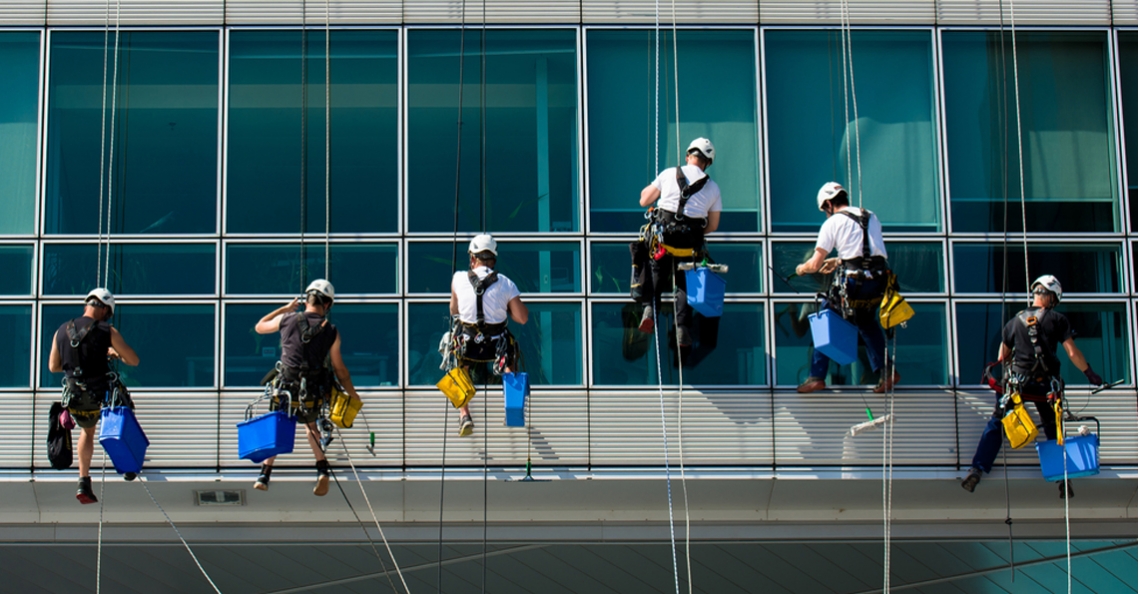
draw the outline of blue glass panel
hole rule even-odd
[[[854,31],[851,36],[858,106],[858,130],[851,94],[845,97],[841,36],[838,31],[767,30],[764,35],[771,182],[773,231],[814,231],[823,220],[814,199],[820,186],[829,181],[838,181],[848,188],[853,203],[876,211],[886,228],[897,230],[935,231],[941,228],[932,39],[929,31]],[[858,179],[859,160],[864,177],[861,184]],[[860,185],[866,194],[860,199]]]
[[[215,318],[213,305],[158,305],[122,304],[117,306],[112,323],[139,356],[141,365],[134,367],[118,364],[118,373],[129,388],[214,387],[215,349]],[[59,387],[64,374],[52,374],[47,367],[55,333],[62,324],[83,314],[82,306],[71,305],[44,305],[41,318],[42,338],[41,350],[42,356],[41,387]]]
[[[0,342],[0,387],[11,388],[28,388],[31,384],[29,354],[32,348],[31,327],[31,305],[9,305],[0,307],[0,330],[6,338]]]
[[[1118,37],[1120,101],[1123,126],[1123,138],[1127,179],[1127,196],[1130,203],[1132,215],[1129,220],[1129,231],[1136,232],[1136,222],[1138,214],[1137,193],[1138,184],[1137,157],[1138,108],[1138,80],[1137,35],[1136,31],[1119,31]]]
[[[304,260],[299,244],[227,244],[226,249],[226,292],[231,295],[242,294],[300,294],[311,280],[325,276],[324,244],[305,243]],[[394,294],[398,291],[398,246],[394,244],[354,244],[330,244],[331,265],[328,274],[339,295],[370,293]]]
[[[35,206],[40,60],[40,32],[5,32],[0,35],[0,72],[4,72],[4,90],[0,97],[0,186],[0,234],[30,234],[35,232]]]
[[[213,294],[215,290],[215,244],[120,244],[111,244],[109,278],[101,284],[117,295],[180,295]],[[45,295],[85,295],[96,285],[97,267],[97,244],[44,244],[43,249],[43,287]]]
[[[4,271],[0,276],[0,295],[30,295],[32,291],[32,277],[33,245],[0,245],[0,271]]]
[[[638,193],[664,169],[678,164],[678,142],[684,150],[693,138],[708,137],[716,147],[716,160],[707,172],[721,187],[723,204],[720,231],[759,231],[761,218],[760,197],[755,33],[750,30],[680,31],[677,40],[678,68],[681,73],[699,73],[699,92],[689,92],[682,83],[679,135],[674,97],[673,38],[669,31],[660,32],[660,109],[658,123],[654,124],[654,30],[591,30],[587,32],[588,113],[590,162],[591,230],[609,232],[635,232],[643,223],[644,208],[638,206]],[[659,144],[655,160],[654,137]]]
[[[756,303],[726,303],[714,348],[710,342],[713,325],[698,316],[694,336],[695,344],[691,356],[696,365],[684,367],[684,383],[696,385],[761,385],[766,383],[766,366],[764,305]],[[657,356],[653,343],[653,335],[641,334],[636,328],[636,320],[640,319],[640,311],[634,304],[612,303],[593,303],[593,339],[592,359],[594,385],[658,385]],[[662,382],[676,384],[679,379],[675,366],[676,356],[671,315],[663,312],[658,318],[661,328],[658,334],[663,366]]]
[[[101,193],[111,205],[110,221],[112,233],[212,233],[216,230],[218,115],[218,31],[121,32],[117,88],[103,86],[104,35],[102,31],[54,31],[51,37],[51,61],[48,84],[47,166],[44,227],[48,234],[95,234],[99,229],[100,179],[112,189]],[[112,55],[108,67],[112,79],[116,61]],[[105,123],[105,146],[100,150]],[[108,169],[100,176],[100,162]]]
[[[244,233],[299,232],[322,232],[325,228],[325,38],[323,30],[305,33],[306,63],[303,68],[301,31],[243,31],[230,33],[227,198],[227,231]],[[399,223],[397,204],[399,191],[397,31],[336,30],[330,38],[330,192],[331,232],[397,232]],[[302,75],[307,81],[302,92]]]
[[[887,241],[886,245],[891,268],[898,278],[902,293],[922,292],[927,293],[944,292],[944,259],[943,244],[939,242],[919,242]],[[814,250],[814,242],[775,242],[772,247],[774,275],[773,288],[775,293],[787,294],[796,292],[806,295],[812,295],[826,290],[832,276],[819,274],[794,277],[795,267],[811,257]]]
[[[765,269],[763,263],[763,244],[734,241],[730,242],[710,242],[709,247],[713,261],[729,265],[729,273],[724,277],[728,284],[726,290],[730,293],[761,293]],[[629,243],[593,242],[591,246],[591,256],[590,287],[592,292],[598,294],[629,294],[631,265]]]
[[[581,250],[578,242],[566,243],[550,242],[499,242],[496,270],[510,278],[523,293],[581,292],[580,271]],[[409,293],[448,293],[450,285],[453,247],[452,243],[432,243],[410,242],[408,246],[409,273]],[[455,262],[457,269],[464,269],[469,263],[466,253],[466,241],[460,241],[455,247]]]
[[[409,303],[407,320],[408,328],[408,384],[414,386],[430,386],[436,384],[443,376],[444,372],[439,368],[442,358],[438,351],[439,342],[444,333],[449,332],[450,318],[448,304],[445,300],[437,303]]]
[[[457,216],[460,231],[573,231],[578,229],[578,109],[576,36],[573,30],[487,30],[483,52],[479,32],[467,31],[463,43],[463,123],[462,144],[457,136],[460,96],[460,32],[453,30],[410,30],[407,34],[408,216],[410,231],[451,232]],[[456,181],[457,147],[461,147],[460,179],[462,191],[456,213]]]
[[[1083,292],[1117,293],[1123,290],[1123,272],[1121,247],[1120,243],[1108,244],[1045,244],[1029,243],[1029,266],[1031,279],[1046,273],[1056,274],[1066,293]],[[954,247],[955,273],[955,288],[957,292],[999,292],[1026,293],[1025,258],[1021,242],[1011,242],[1005,246],[997,243],[956,243]]]

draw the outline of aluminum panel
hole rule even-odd
[[[228,0],[225,4],[226,24],[283,24],[296,25],[302,23],[302,6],[304,11],[304,22],[313,26],[324,25],[326,17],[326,6],[324,0],[310,0],[306,2],[299,0]],[[362,24],[400,24],[402,20],[404,3],[397,0],[330,0],[328,7],[328,22],[333,25]]]
[[[1112,11],[1110,3],[1081,0],[1073,2],[1062,0],[1033,0],[1023,2],[1019,1],[1013,8],[1013,22],[1017,25],[1049,25],[1064,26],[1093,25],[1107,25],[1111,23]],[[1002,23],[1001,8],[1005,9],[1004,22],[1007,27],[1010,23],[1010,3],[996,0],[941,0],[937,6],[937,23],[943,25],[974,25],[978,24],[997,25]]]
[[[1118,26],[1127,25],[1136,26],[1137,22],[1138,4],[1136,0],[1117,0],[1111,3],[1112,9],[1112,24]]]
[[[856,25],[879,24],[899,25],[904,24],[935,24],[936,13],[935,2],[922,0],[882,1],[853,0],[849,3],[848,16],[851,23]],[[761,2],[759,13],[761,24],[841,24],[841,3],[820,3],[807,0],[782,0],[774,2]]]
[[[42,414],[33,414],[33,394],[29,392],[0,392],[0,406],[5,412],[0,418],[0,468],[11,468],[26,469],[32,466],[32,457],[34,442],[45,442],[39,447],[46,452],[47,416],[51,401],[37,410]],[[43,465],[50,467],[45,454],[41,458]]]
[[[463,22],[469,24],[480,24],[484,22],[494,24],[577,24],[580,19],[580,3],[572,0],[549,0],[540,4],[523,0],[488,0],[484,3],[479,1],[462,2],[457,0],[426,0],[405,3],[404,8],[404,22],[412,24],[444,24],[457,25]]]
[[[141,25],[223,25],[225,0],[118,0],[109,3],[103,0],[46,0],[47,24],[52,26],[105,25],[109,20],[112,27],[115,23],[117,10],[119,23],[124,26]]]
[[[676,23],[685,25],[704,24],[757,24],[760,14],[765,10],[762,6],[758,12],[758,2],[745,0],[709,0],[698,2],[676,2]],[[655,20],[655,2],[651,0],[581,0],[582,22],[588,24],[616,23],[627,24],[653,24]],[[659,22],[663,28],[672,26],[674,19],[672,3],[662,1],[659,5]]]
[[[45,0],[6,0],[0,4],[0,25],[11,26],[41,26],[45,24],[47,19],[47,6]]]

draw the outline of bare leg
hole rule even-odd
[[[93,445],[94,441],[95,427],[82,428],[77,447],[79,459],[79,477],[89,477],[92,458],[93,456]]]
[[[326,460],[324,453],[321,448],[320,443],[320,433],[315,422],[306,424],[306,434],[309,445],[313,453],[315,458],[318,462]]]

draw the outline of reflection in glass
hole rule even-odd
[[[434,386],[445,373],[440,368],[442,358],[438,350],[441,337],[450,330],[450,318],[448,305],[446,301],[431,303],[407,303],[408,313],[407,317],[408,351],[408,384],[412,386]]]
[[[277,233],[302,231],[323,232],[325,228],[325,32],[314,29],[305,33],[307,64],[301,68],[302,35],[300,31],[245,31],[230,32],[227,198],[227,231],[246,233]],[[396,232],[399,224],[398,97],[397,31],[335,30],[330,38],[330,152],[331,232]],[[302,74],[308,80],[302,93]]]
[[[499,241],[496,269],[516,283],[522,293],[580,292],[580,244],[576,242],[569,243],[551,242],[507,242]],[[452,274],[452,243],[432,243],[408,242],[409,256],[409,293],[448,293]],[[466,270],[469,265],[465,240],[455,244],[454,262],[457,270]]]
[[[1115,231],[1120,229],[1114,162],[1114,138],[1108,92],[1109,88],[1107,38],[1104,32],[1021,32],[1017,37],[1023,160],[1028,231]],[[1021,231],[1021,213],[1016,108],[1011,79],[1002,77],[1013,69],[1010,39],[997,32],[973,31],[948,31],[943,33],[943,56],[948,167],[954,231]]]
[[[34,249],[32,245],[0,245],[0,272],[0,295],[30,295],[32,291],[32,265]]]
[[[902,242],[887,240],[886,245],[891,269],[897,275],[902,293],[943,293],[944,261],[943,244],[932,242]],[[812,256],[815,242],[774,242],[772,249],[775,274],[787,280],[774,279],[774,292],[786,294],[797,292],[807,295],[825,291],[831,281],[831,276],[818,274],[794,277],[795,267]]]
[[[1138,183],[1137,158],[1138,103],[1138,95],[1136,91],[1138,84],[1137,31],[1118,31],[1119,81],[1122,113],[1125,169],[1127,174],[1127,197],[1131,205],[1128,231],[1135,232],[1138,213],[1137,194]]]
[[[213,387],[215,360],[215,318],[213,305],[155,305],[121,304],[116,307],[112,323],[140,357],[140,366],[134,367],[118,364],[118,373],[129,388]],[[69,320],[83,315],[82,304],[70,305],[47,305],[42,308],[41,326],[42,330],[41,349],[42,356],[41,387],[59,388],[63,373],[53,374],[47,368],[55,331]]]
[[[537,30],[485,30],[485,46],[481,49],[481,35],[469,32],[464,36],[460,205],[456,214],[457,119],[459,115],[460,31],[451,30],[410,30],[407,37],[408,217],[411,232],[451,232],[457,215],[460,231],[574,231],[578,230],[577,87],[576,34],[571,30]],[[485,57],[486,72],[480,69]],[[485,106],[480,100],[485,90]]]
[[[1029,248],[1029,267],[1031,280],[1043,274],[1054,274],[1061,282],[1065,293],[1115,293],[1123,290],[1121,244],[1048,244],[1030,243]],[[1004,246],[1000,244],[958,243],[954,244],[955,272],[955,290],[962,293],[993,292],[1027,293],[1024,250],[1021,242],[1011,242]]]
[[[38,117],[40,58],[40,32],[13,31],[0,34],[0,72],[4,73],[4,89],[0,96],[0,198],[0,234],[34,234]]]
[[[730,293],[760,293],[765,269],[763,263],[763,244],[736,241],[735,242],[713,242],[708,245],[713,261],[728,265],[730,272],[724,277],[727,283],[726,291]],[[629,243],[591,242],[591,270],[589,274],[592,292],[598,294],[629,294],[630,286],[631,261]]]
[[[102,284],[116,295],[178,295],[211,294],[215,293],[215,244],[127,244],[117,243],[111,245],[109,277]],[[95,286],[98,267],[96,257],[98,246],[94,244],[44,244],[43,249],[44,270],[43,283],[44,295],[85,295]]]
[[[0,388],[26,388],[31,386],[30,374],[29,347],[32,343],[31,332],[31,305],[7,305],[0,307],[0,332],[5,338],[0,344]]]
[[[860,205],[857,160],[862,162],[863,205],[876,212],[887,230],[935,231],[941,228],[938,181],[936,119],[934,94],[932,37],[928,31],[854,31],[851,37],[859,115],[857,139],[851,96],[844,97],[842,49],[839,31],[766,31],[764,35],[769,135],[773,231],[815,231],[822,219],[813,197],[826,181],[837,181],[847,187],[854,205]]]
[[[708,172],[721,188],[723,204],[720,231],[757,231],[761,228],[755,34],[752,30],[680,31],[676,44],[679,72],[700,72],[701,92],[681,97],[680,136],[678,140],[676,107],[673,103],[674,70],[673,39],[671,32],[660,32],[660,115],[656,124],[659,162],[655,163],[654,85],[654,30],[591,30],[587,32],[587,71],[588,75],[591,230],[606,232],[635,232],[643,223],[644,208],[638,206],[638,193],[665,168],[679,165],[677,143],[684,149],[694,137],[708,137],[716,146],[716,160]]]
[[[110,194],[103,197],[111,203],[111,232],[136,234],[213,233],[216,229],[218,116],[218,31],[133,31],[121,32],[117,90],[103,85],[104,35],[102,31],[53,31],[51,38],[51,61],[48,84],[47,169],[43,227],[48,234],[95,234],[99,229],[100,164],[102,155],[110,173]],[[99,150],[105,118],[106,146]],[[106,117],[100,112],[106,99]],[[115,114],[110,113],[114,94]]]
[[[313,279],[325,277],[324,244],[305,243],[303,260],[301,245],[294,243],[259,244],[231,243],[226,245],[226,292],[231,295],[248,294],[299,295]],[[339,295],[370,293],[392,294],[398,291],[398,246],[393,243],[377,244],[335,243],[330,245],[331,264],[328,275]]]

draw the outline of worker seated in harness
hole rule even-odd
[[[677,271],[678,262],[697,262],[705,256],[705,235],[714,232],[719,226],[722,204],[719,186],[705,173],[715,158],[715,148],[707,138],[696,138],[688,147],[684,165],[662,171],[653,182],[641,191],[640,206],[647,207],[656,204],[647,214],[651,221],[642,228],[641,238],[631,246],[634,268],[631,291],[636,302],[642,305],[641,319],[638,328],[642,333],[653,333],[656,313],[663,292],[675,283],[674,308],[678,344],[682,347],[692,346],[693,312],[688,302],[686,277],[683,271]],[[641,268],[643,260],[648,262],[648,274]]]
[[[515,371],[518,355],[518,345],[507,326],[508,315],[517,323],[526,325],[529,314],[528,309],[521,299],[519,289],[512,280],[494,270],[497,260],[497,242],[489,234],[479,234],[469,244],[469,270],[456,272],[451,283],[450,311],[453,318],[450,347],[454,352],[456,363],[468,371],[477,364],[492,363],[493,372],[498,375]],[[474,428],[468,402],[459,409],[460,419],[459,435],[463,437],[472,435]]]
[[[71,417],[82,430],[77,446],[79,461],[79,482],[76,497],[83,505],[98,502],[91,486],[90,469],[94,446],[95,429],[103,406],[132,405],[125,388],[110,368],[109,359],[117,359],[129,366],[137,366],[140,359],[119,332],[108,322],[114,313],[115,303],[114,296],[105,288],[95,288],[85,298],[83,316],[69,321],[59,327],[54,336],[48,367],[52,373],[65,373],[62,403]],[[135,478],[134,473],[126,473],[127,481]]]
[[[879,372],[880,380],[873,392],[885,393],[899,381],[900,375],[890,359],[885,356],[886,341],[876,312],[886,289],[889,270],[881,223],[873,212],[850,205],[847,191],[837,182],[828,182],[817,193],[817,206],[828,217],[820,229],[813,256],[796,268],[796,275],[817,273],[834,274],[828,300],[844,317],[855,324],[872,370]],[[818,350],[813,350],[810,375],[796,390],[800,393],[811,393],[825,388],[830,359]],[[839,257],[827,258],[833,249],[837,251]]]
[[[1061,344],[1072,363],[1084,373],[1090,384],[1097,386],[1104,384],[1103,379],[1093,371],[1081,351],[1075,344],[1070,324],[1066,317],[1054,309],[1061,301],[1062,287],[1058,279],[1051,275],[1043,275],[1032,282],[1033,302],[1031,307],[1020,312],[1003,327],[997,361],[1008,365],[1009,371],[1004,378],[1003,395],[998,395],[993,415],[983,431],[969,471],[961,485],[966,491],[973,492],[980,481],[983,472],[989,473],[1002,446],[1003,427],[1002,420],[1007,409],[1014,405],[1006,395],[1016,392],[1025,400],[1035,403],[1047,440],[1057,440],[1057,427],[1053,404],[1063,397],[1064,384],[1060,377],[1060,361],[1056,354],[1057,346]],[[1061,484],[1061,497],[1073,495],[1072,488]]]
[[[341,355],[341,339],[337,327],[326,319],[335,299],[334,287],[328,280],[319,279],[312,282],[305,291],[304,311],[296,311],[300,299],[294,299],[287,305],[270,312],[257,323],[255,330],[258,334],[281,333],[281,358],[278,363],[272,410],[285,408],[296,418],[296,422],[305,425],[308,442],[316,460],[317,482],[313,490],[314,495],[324,496],[329,489],[330,467],[322,448],[320,429],[317,423],[325,418],[334,386],[333,374],[353,400],[360,400]],[[267,491],[275,457],[264,461],[253,488]]]

